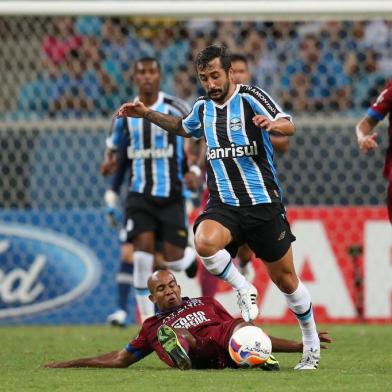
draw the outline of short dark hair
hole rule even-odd
[[[202,50],[197,56],[195,63],[197,68],[203,70],[207,67],[208,63],[215,59],[215,58],[219,58],[222,67],[227,73],[231,67],[231,57],[229,52],[227,48],[223,46],[211,45]]]
[[[134,64],[134,70],[136,70],[136,68],[137,64],[145,62],[155,62],[159,71],[161,71],[160,63],[159,62],[157,58],[150,56],[144,56],[146,57],[142,57],[136,60]]]
[[[248,64],[248,60],[246,56],[242,54],[238,53],[232,53],[230,56],[232,62],[240,61],[246,64]]]

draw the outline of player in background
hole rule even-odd
[[[162,240],[162,252],[167,266],[176,271],[185,270],[190,277],[196,275],[197,262],[195,250],[188,246],[188,232],[183,190],[185,159],[183,138],[168,134],[148,120],[129,117],[114,119],[111,133],[106,142],[105,158],[101,168],[102,175],[112,174],[116,169],[118,160],[116,152],[120,150],[120,161],[125,158],[121,148],[124,141],[124,132],[128,133],[127,158],[130,162],[130,171],[129,188],[125,205],[125,228],[122,247],[120,268],[117,276],[118,290],[118,309],[108,317],[108,321],[121,326],[125,325],[127,314],[126,307],[131,286],[133,282],[141,322],[154,314],[154,306],[148,297],[147,280],[152,271],[157,240]],[[188,109],[184,102],[159,91],[161,76],[159,64],[155,58],[142,58],[134,64],[133,81],[138,91],[138,99],[147,106],[164,113],[182,116],[187,115]]]
[[[388,115],[388,126],[389,144],[386,153],[384,169],[383,173],[388,182],[387,195],[387,204],[389,219],[392,224],[392,79],[387,84],[374,103],[371,105],[366,114],[356,125],[356,133],[359,149],[366,154],[370,151],[375,149],[378,147],[377,140],[377,133],[373,131],[377,124]]]
[[[139,101],[123,104],[118,112],[120,116],[136,116],[147,119],[167,130],[169,134],[180,135],[184,137],[205,138],[207,146],[207,181],[210,198],[206,209],[197,219],[194,225],[196,249],[206,268],[212,273],[228,283],[237,291],[238,303],[245,321],[253,320],[258,317],[257,290],[244,277],[233,264],[231,258],[235,256],[239,245],[246,242],[257,257],[264,261],[269,276],[283,294],[289,307],[296,316],[302,332],[303,355],[295,370],[317,370],[320,357],[320,342],[316,328],[310,295],[304,284],[299,280],[294,267],[291,242],[295,240],[286,217],[272,156],[273,150],[269,137],[270,130],[286,136],[294,135],[295,129],[291,117],[280,108],[266,92],[256,86],[239,85],[233,84],[230,54],[225,47],[209,46],[200,52],[196,59],[196,67],[199,79],[206,92],[206,96],[198,98],[189,114],[184,118],[160,113],[149,108]]]
[[[231,63],[233,78],[233,82],[237,84],[243,84],[248,85],[251,81],[251,74],[247,57],[238,53],[231,53]],[[255,276],[254,270],[250,262],[253,255],[252,251],[248,245],[244,244],[239,247],[237,255],[238,267],[240,271],[248,280],[252,282]],[[216,293],[219,280],[209,273],[203,268],[200,272],[200,278],[202,291],[203,295],[214,296]],[[274,151],[280,153],[284,153],[288,151],[289,145],[289,137],[272,132],[269,135]],[[206,204],[208,197],[208,191],[206,198],[205,194],[203,199]]]
[[[126,226],[126,219],[123,223],[122,204],[120,200],[120,190],[132,163],[127,156],[127,150],[129,142],[129,132],[124,132],[117,154],[117,160],[115,164],[113,177],[109,188],[105,191],[104,198],[106,207],[105,211],[108,223],[115,229],[121,227],[119,231],[120,249],[120,267],[116,276],[117,290],[117,310],[108,316],[107,321],[112,325],[121,327],[125,326],[125,320],[128,313],[128,302],[133,284],[133,256],[134,248],[132,243],[128,238]],[[154,269],[166,268],[163,257],[158,245],[154,255]],[[105,171],[104,164],[102,169]]]
[[[108,368],[126,368],[142,359],[155,351],[160,359],[169,366],[185,370],[191,368],[199,369],[237,367],[230,357],[228,350],[229,340],[233,333],[244,326],[253,325],[240,318],[234,318],[223,308],[221,304],[212,298],[208,297],[193,298],[181,297],[181,289],[172,273],[166,270],[155,271],[148,280],[148,287],[150,291],[150,299],[156,304],[159,311],[155,316],[145,320],[136,338],[126,345],[124,349],[93,357],[59,362],[54,362],[43,365],[47,368],[64,368],[85,367]],[[273,352],[302,352],[302,343],[270,336]],[[260,367],[266,370],[279,370],[279,364],[272,355],[271,360]],[[320,340],[326,343],[332,342],[326,332],[319,332]]]
[[[231,65],[233,72],[233,79],[234,83],[239,84],[243,84],[247,85],[251,83],[251,78],[252,78],[247,58],[243,55],[238,53],[232,53],[231,56]],[[289,137],[272,131],[269,134],[272,146],[273,146],[274,150],[280,153],[284,153],[288,151],[289,147]]]

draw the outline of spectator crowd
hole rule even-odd
[[[268,91],[287,110],[294,113],[309,112],[349,112],[362,113],[368,106],[392,71],[392,22],[380,20],[374,21],[262,22],[193,20],[185,22],[149,19],[94,17],[50,17],[40,33],[36,33],[40,41],[40,52],[32,65],[28,77],[16,86],[17,96],[3,98],[16,101],[8,105],[10,109],[4,116],[15,118],[62,118],[104,116],[111,115],[122,102],[130,100],[134,95],[132,83],[132,65],[136,59],[147,56],[157,57],[163,70],[162,90],[192,103],[203,92],[195,76],[193,58],[205,46],[215,43],[222,43],[232,51],[242,53],[248,57],[252,73],[252,82]]]

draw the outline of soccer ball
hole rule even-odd
[[[235,332],[230,339],[229,344],[229,354],[234,362],[241,367],[253,367],[265,363],[271,355],[272,345],[270,338],[259,328],[255,326],[245,326]]]

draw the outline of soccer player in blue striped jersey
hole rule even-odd
[[[196,59],[196,67],[199,79],[207,94],[196,101],[191,111],[185,118],[163,114],[146,107],[142,102],[125,103],[119,110],[119,116],[131,115],[145,118],[167,130],[169,134],[176,134],[186,137],[205,138],[207,146],[207,185],[211,196],[206,208],[195,222],[195,246],[206,268],[236,289],[242,314],[246,322],[258,316],[257,291],[237,270],[230,259],[235,255],[238,245],[246,242],[259,258],[263,260],[271,279],[285,296],[288,306],[296,316],[302,331],[303,356],[294,369],[303,370],[317,369],[320,356],[320,343],[315,324],[309,292],[299,279],[294,268],[291,242],[295,240],[285,216],[285,211],[273,161],[273,150],[269,135],[271,131],[286,136],[294,135],[295,127],[290,116],[282,110],[268,94],[257,86],[236,85],[233,81],[230,55],[225,47],[209,46],[200,52]]]
[[[115,118],[112,127],[112,131],[106,142],[105,160],[101,168],[102,174],[111,174],[116,167],[116,152],[121,149],[121,143],[124,139],[124,131],[130,135],[126,153],[131,165],[128,193],[125,208],[125,219],[123,244],[133,244],[134,252],[129,251],[122,253],[122,262],[117,276],[118,286],[118,310],[107,318],[113,324],[124,325],[126,317],[126,306],[132,280],[134,285],[141,322],[154,314],[154,306],[148,298],[147,279],[152,272],[157,238],[163,242],[162,252],[168,267],[174,270],[187,270],[189,275],[196,275],[196,251],[188,245],[187,217],[185,209],[183,184],[186,161],[183,138],[166,132],[158,126],[146,119],[130,116],[125,118]],[[133,81],[138,90],[139,95],[136,99],[144,103],[147,107],[168,115],[183,116],[190,112],[185,102],[159,91],[161,76],[160,66],[155,58],[142,58],[134,64]]]

